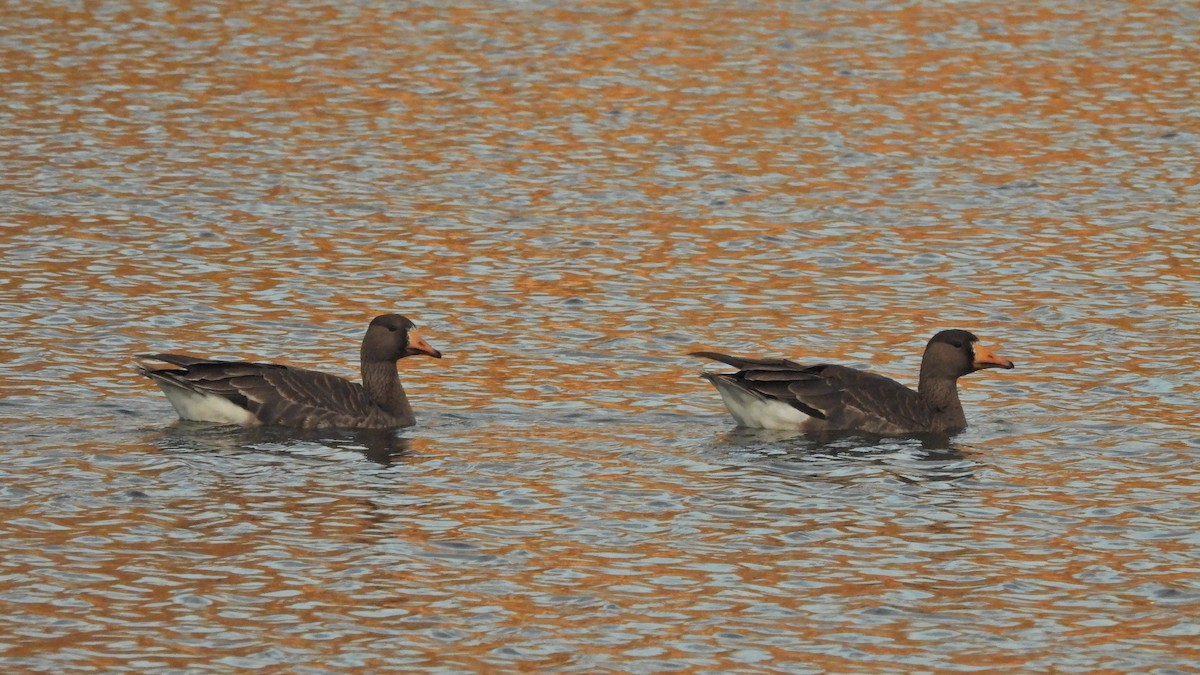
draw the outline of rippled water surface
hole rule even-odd
[[[605,3],[165,2],[7,3],[0,27],[0,504],[0,668],[7,672],[293,671],[496,672],[1192,672],[1200,655],[1200,428],[1195,367],[1200,291],[1200,13],[1185,3]],[[948,326],[971,329],[1018,365],[962,381],[970,428],[947,443],[906,439],[809,439],[735,429],[689,351],[700,348],[862,365],[912,383],[925,339]],[[184,424],[129,361],[136,352],[171,351],[284,361],[355,377],[358,341],[371,315],[405,312],[447,357],[401,362],[421,424],[398,434],[305,434]]]

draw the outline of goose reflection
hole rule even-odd
[[[358,453],[368,460],[381,465],[390,465],[409,452],[411,443],[409,439],[391,430],[360,429],[308,430],[277,427],[260,427],[216,426],[201,423],[180,422],[160,430],[159,445],[165,448],[212,452],[268,452],[319,459],[323,455],[335,455],[342,452]]]
[[[954,444],[950,436],[935,434],[917,434],[902,436],[876,436],[853,432],[805,433],[738,427],[717,437],[715,444],[717,448],[735,451],[745,459],[748,454],[754,464],[770,464],[784,473],[829,474],[830,462],[843,468],[850,463],[884,469],[895,477],[906,482],[953,481],[972,477],[978,464],[971,456],[969,447]]]

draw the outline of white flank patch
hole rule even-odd
[[[166,383],[156,378],[155,381],[183,420],[209,422],[221,424],[236,424],[246,426],[253,426],[258,424],[257,418],[247,410],[220,396],[202,394]]]
[[[747,427],[780,430],[795,430],[800,429],[814,418],[787,404],[777,400],[761,398],[734,385],[717,380],[714,383],[727,408],[739,425]]]

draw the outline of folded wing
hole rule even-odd
[[[910,427],[917,428],[932,415],[928,405],[916,392],[896,381],[876,374],[843,366],[826,364],[802,365],[786,359],[752,359],[711,352],[695,352],[691,355],[715,360],[739,369],[737,373],[715,375],[708,378],[718,386],[732,386],[767,402],[777,401],[789,405],[816,420],[810,426],[834,428],[855,428],[888,432]]]
[[[216,361],[175,354],[147,354],[139,358],[161,361],[178,367],[150,368],[142,365],[139,370],[161,384],[187,391],[202,397],[219,397],[247,411],[261,424],[305,427],[309,428],[339,426],[351,419],[360,419],[380,412],[368,398],[364,389],[359,385],[339,377],[315,371],[274,364]]]

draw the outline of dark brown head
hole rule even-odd
[[[395,361],[410,355],[423,354],[438,358],[442,357],[441,353],[426,342],[415,332],[415,325],[406,317],[396,314],[386,314],[374,318],[368,328],[362,344],[361,354],[364,360],[375,361]]]
[[[955,378],[987,368],[997,368],[1012,369],[1015,365],[1010,361],[995,354],[980,343],[978,338],[967,330],[943,330],[931,338],[926,348],[922,361],[922,375]]]

